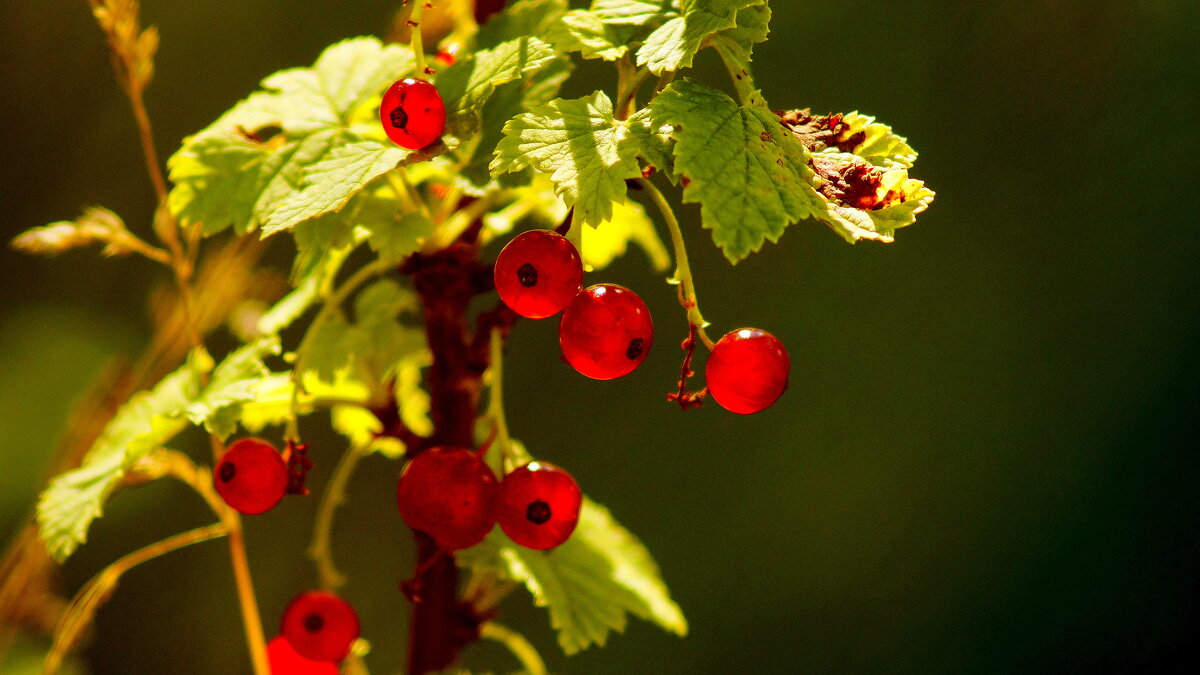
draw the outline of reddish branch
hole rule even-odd
[[[507,334],[517,316],[502,304],[479,315],[471,327],[467,310],[473,297],[492,290],[491,268],[478,261],[477,228],[471,228],[450,247],[432,254],[413,254],[400,270],[411,276],[422,303],[427,342],[433,357],[427,376],[434,430],[431,437],[409,445],[410,457],[438,444],[469,448],[474,446],[474,429],[482,385],[482,377],[489,365],[488,337],[496,328]],[[429,536],[416,531],[417,563],[413,579],[402,586],[413,602],[408,670],[411,675],[440,671],[455,663],[459,650],[479,637],[479,626],[486,617],[479,616],[470,604],[458,598],[458,571],[452,555],[444,555]],[[413,434],[388,410],[384,426],[394,434]]]
[[[678,384],[678,390],[667,394],[667,401],[677,403],[684,412],[693,407],[701,407],[704,399],[707,395],[707,387],[697,392],[690,392],[687,388],[687,379],[695,374],[691,367],[696,345],[697,329],[695,325],[689,323],[689,335],[681,344],[681,348],[686,352],[682,363],[681,374]]]

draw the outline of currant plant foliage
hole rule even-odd
[[[732,264],[744,259],[803,219],[821,221],[850,243],[863,239],[888,242],[930,204],[934,193],[909,173],[917,156],[905,139],[867,115],[772,110],[754,81],[750,62],[755,45],[768,38],[771,10],[766,0],[594,0],[588,9],[569,9],[566,0],[516,0],[477,29],[466,20],[445,40],[459,46],[452,65],[424,71],[424,54],[370,37],[351,38],[328,47],[311,66],[281,70],[206,128],[187,138],[169,159],[167,209],[184,231],[264,238],[289,235],[296,249],[289,292],[258,317],[245,344],[217,362],[202,346],[194,348],[181,367],[122,406],[78,467],[54,479],[37,506],[41,536],[55,559],[64,560],[83,542],[113,491],[133,477],[153,474],[153,458],[190,427],[201,427],[219,439],[278,428],[293,433],[297,417],[331,408],[329,425],[347,438],[352,453],[404,457],[406,439],[388,433],[373,406],[393,398],[402,426],[420,438],[434,431],[423,373],[432,362],[418,292],[401,278],[385,276],[411,257],[443,251],[474,226],[483,244],[532,227],[553,227],[568,217],[570,238],[588,271],[602,268],[635,243],[656,270],[667,270],[671,256],[631,184],[669,183],[682,202],[700,204],[701,225]],[[498,580],[523,584],[548,614],[567,653],[605,642],[632,614],[682,636],[688,628],[647,549],[603,507],[585,496],[573,534],[549,552],[519,547],[499,528],[453,557],[475,584]],[[445,133],[419,149],[396,147],[380,124],[381,96],[402,77],[428,80],[444,102]],[[29,231],[14,243],[30,252],[51,253],[95,242],[109,254],[139,252],[140,243],[115,213],[92,207],[79,219]],[[573,72],[572,58],[613,62],[619,86],[568,99],[557,95]],[[484,458],[497,476],[534,460],[518,442],[503,438]],[[729,71],[728,83],[705,83],[686,76],[698,52],[713,48]],[[676,283],[686,281],[678,249]],[[285,350],[282,332],[301,338]],[[637,355],[639,364],[651,345],[646,337]],[[699,316],[692,298],[688,317]],[[633,344],[622,338],[621,355]]]

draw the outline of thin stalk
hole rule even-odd
[[[671,282],[680,285],[680,300],[687,313],[689,323],[696,328],[697,333],[703,343],[711,351],[715,345],[705,332],[705,327],[709,325],[700,312],[692,273],[690,269],[687,253],[680,226],[672,208],[662,193],[652,182],[644,178],[636,180],[650,196],[666,222],[672,240],[676,261],[676,268]]]
[[[481,637],[496,641],[504,645],[518,660],[529,675],[547,675],[547,669],[539,654],[530,642],[521,634],[503,625],[493,621],[483,623],[480,629]]]
[[[424,76],[428,70],[426,62],[420,25],[421,19],[427,0],[407,0],[413,5],[407,23],[410,28],[410,46],[414,54],[416,69],[418,77]]]
[[[503,402],[503,350],[504,340],[500,329],[493,329],[490,338],[490,374],[488,414],[495,426],[496,434],[496,445],[500,448],[501,460],[499,465],[504,475],[512,468],[510,464],[512,459],[511,440]]]
[[[341,457],[323,494],[316,516],[311,544],[308,550],[308,556],[316,563],[321,589],[334,592],[345,583],[345,577],[337,568],[333,560],[330,544],[333,520],[337,509],[345,500],[345,489],[358,463],[365,455],[365,448],[352,445]]]
[[[615,118],[622,121],[628,117],[634,104],[638,90],[650,73],[648,67],[637,68],[627,55],[617,62],[618,74],[617,102],[615,108]]]
[[[239,514],[225,503],[213,488],[211,472],[194,464],[190,458],[176,451],[164,451],[161,456],[165,473],[185,482],[195,490],[218,516],[226,528],[229,539],[230,555],[247,642],[255,675],[271,675],[266,653],[266,643],[246,555],[242,528]]]
[[[55,631],[53,645],[43,663],[42,674],[49,675],[58,672],[65,657],[75,645],[79,637],[92,622],[98,609],[111,595],[123,575],[134,567],[170,552],[192,545],[227,535],[228,527],[222,522],[180,533],[146,546],[124,556],[106,567],[88,581],[74,597],[64,613]]]

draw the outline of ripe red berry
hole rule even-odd
[[[790,364],[788,354],[781,341],[768,332],[751,328],[744,328],[728,332],[717,342],[706,363],[706,379],[709,392],[718,403],[729,411],[741,414],[752,414],[771,406],[787,387]]]
[[[497,258],[494,268],[494,281],[499,296],[512,310],[524,317],[538,319],[554,315],[567,306],[580,291],[583,272],[581,258],[575,247],[566,237],[549,230],[532,230],[520,234],[507,244]]]
[[[338,675],[338,667],[335,663],[318,661],[306,658],[299,654],[283,636],[277,636],[267,644],[268,661],[272,675]]]
[[[258,514],[270,510],[283,498],[288,486],[288,473],[286,464],[278,451],[268,442],[255,438],[243,438],[231,444],[222,456],[214,471],[213,478],[215,488],[227,504],[243,514]]]
[[[613,284],[597,284],[581,291],[564,311],[559,328],[559,337],[562,353],[567,362],[583,375],[600,380],[613,379],[630,373],[644,361],[653,344],[653,326],[649,310],[637,294],[624,287]]]
[[[509,473],[501,483],[498,513],[498,522],[505,533],[517,544],[536,550],[546,550],[564,543],[576,528],[582,502],[582,494],[575,480],[564,470],[548,463],[532,462]]]
[[[311,591],[302,594],[293,599],[283,614],[280,632],[300,656],[317,661],[337,663],[343,660],[348,654],[352,644],[360,636],[360,622],[354,610],[346,601],[330,593],[321,591]]]
[[[406,78],[392,84],[383,95],[379,112],[382,125],[389,138],[396,144],[402,147],[415,150],[423,148],[437,141],[444,131],[446,114],[444,103],[440,94],[434,85],[424,80],[412,78]]]
[[[496,523],[495,508],[498,484],[491,469],[469,449],[446,446],[439,446],[424,451],[408,463],[400,477],[397,488],[397,500],[400,513],[409,526],[432,537],[441,548],[450,551],[471,547],[483,540]]]

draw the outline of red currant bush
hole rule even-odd
[[[787,388],[790,362],[786,349],[776,337],[765,331],[752,328],[744,328],[728,332],[717,342],[706,363],[706,379],[709,392],[720,405],[730,411],[741,414],[756,413],[772,405]]]
[[[270,510],[283,498],[288,486],[288,472],[286,463],[274,446],[263,440],[255,438],[243,438],[228,447],[215,468],[213,476],[215,489],[227,504],[243,514],[258,514]]]
[[[442,549],[452,551],[470,547],[480,542],[492,529],[496,521],[495,509],[498,484],[491,469],[469,449],[440,446],[426,450],[409,462],[402,473],[397,486],[397,502],[402,518],[411,528],[429,534]]]
[[[356,612],[348,603],[333,594],[321,591],[310,591],[297,596],[285,610],[281,624],[281,634],[300,656],[316,661],[338,663],[348,655],[351,645],[360,635],[360,624]]]
[[[283,636],[277,636],[267,644],[267,653],[270,670],[272,675],[338,675],[338,668],[335,663],[309,659],[299,654]]]
[[[501,528],[516,544],[537,550],[546,550],[559,546],[571,536],[578,522],[582,501],[582,494],[575,480],[562,468],[543,462],[532,462],[509,473],[501,483],[497,516]]]
[[[615,284],[598,284],[581,291],[564,311],[559,328],[560,347],[565,360],[580,373],[593,379],[606,380],[623,376],[633,371],[644,361],[653,343],[653,324],[648,308],[635,292]]]
[[[444,131],[446,115],[443,99],[435,86],[424,80],[413,78],[405,78],[394,83],[384,92],[379,111],[381,123],[387,136],[397,145],[408,149],[417,150],[436,142]]]
[[[537,319],[552,316],[565,308],[580,291],[583,274],[581,258],[574,245],[562,235],[548,230],[532,230],[521,234],[507,244],[497,258],[494,270],[494,282],[500,298],[514,311],[524,317]]]

